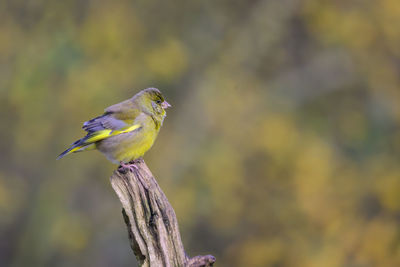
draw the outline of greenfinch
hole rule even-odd
[[[86,136],[75,142],[66,150],[59,155],[57,160],[71,153],[78,152],[86,150],[97,149],[105,155],[107,159],[114,163],[119,163],[124,167],[129,167],[128,162],[133,162],[143,156],[152,146],[156,138],[163,123],[166,113],[165,109],[171,106],[165,101],[160,91],[156,88],[147,88],[134,95],[132,98],[111,106],[105,109],[105,113],[84,123],[82,128],[87,132]]]

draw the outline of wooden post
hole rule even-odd
[[[138,261],[140,266],[147,267],[161,267],[159,266],[174,267],[180,266],[187,267],[205,267],[212,266],[216,259],[212,255],[200,256],[189,258],[185,253],[181,239],[175,212],[144,161],[142,159],[135,162],[136,167],[133,172],[127,169],[120,169],[114,172],[110,179],[113,188],[117,194],[123,206],[122,212],[124,220],[127,226],[130,243],[132,249]]]

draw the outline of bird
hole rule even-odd
[[[108,160],[125,168],[132,170],[136,167],[137,160],[141,160],[144,154],[152,147],[166,116],[166,109],[172,106],[164,99],[159,89],[155,88],[148,88],[139,92],[129,99],[106,108],[103,114],[88,121],[84,122],[82,128],[88,133],[84,137],[71,144],[70,147],[60,154],[56,159],[60,159],[69,154],[89,150],[96,149],[105,155]]]

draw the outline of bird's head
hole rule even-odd
[[[164,110],[171,106],[164,98],[161,93],[157,88],[148,88],[143,90],[134,96],[135,101],[140,107],[144,112],[155,116],[157,117],[164,118],[166,115],[166,111]]]

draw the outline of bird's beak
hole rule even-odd
[[[172,106],[166,101],[164,101],[161,105],[163,109],[167,109],[168,108]]]

